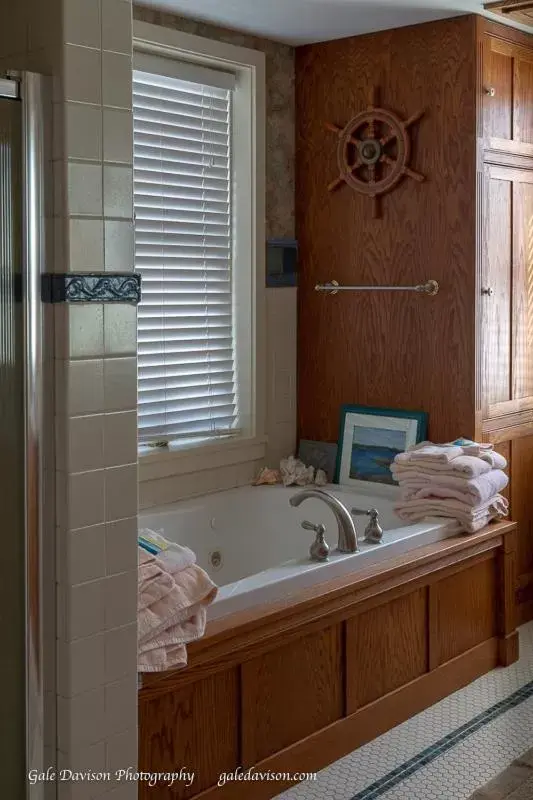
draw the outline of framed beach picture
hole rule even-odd
[[[340,428],[335,477],[336,483],[368,491],[370,482],[397,487],[389,468],[396,455],[426,438],[427,426],[427,413],[419,411],[408,411],[351,405],[346,405],[341,408]]]

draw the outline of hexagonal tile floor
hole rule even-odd
[[[316,781],[301,783],[277,796],[277,800],[394,800],[468,800],[474,791],[482,787],[533,746],[533,621],[520,629],[520,660],[510,667],[496,669],[319,772]]]

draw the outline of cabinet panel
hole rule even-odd
[[[528,60],[518,57],[514,59],[514,110],[513,139],[523,142],[533,143],[533,61]]]
[[[496,560],[491,558],[431,585],[429,589],[430,624],[430,667],[434,668],[488,639],[496,634],[497,585],[497,567]]]
[[[517,575],[522,576],[533,571],[533,518],[531,497],[533,484],[533,436],[527,436],[515,439],[511,442],[512,463],[512,481],[510,487],[512,520],[518,523],[517,562]]]
[[[484,241],[484,258],[481,290],[490,290],[490,294],[483,294],[481,299],[482,307],[482,370],[483,404],[489,414],[491,405],[510,400],[510,382],[511,302],[512,214],[512,182],[502,176],[502,170],[491,169],[487,173],[485,200]]]
[[[484,94],[484,132],[486,137],[492,137],[504,139],[511,139],[513,134],[513,59],[510,55],[495,51],[492,46],[494,40],[489,40],[489,45],[486,50],[484,76],[485,90],[494,89],[494,95]]]
[[[242,760],[244,765],[249,766],[298,741],[339,719],[343,713],[343,680],[341,627],[335,626],[305,637],[242,664],[241,680],[242,702]]]
[[[513,294],[512,326],[513,330],[512,355],[512,399],[533,397],[533,184],[515,180],[513,187],[513,270],[512,274]]]
[[[160,800],[184,800],[217,783],[220,773],[235,770],[239,762],[238,721],[239,700],[238,695],[238,669],[231,669],[195,682],[178,690],[173,689],[158,696],[143,699],[139,704],[139,727],[141,732],[139,754],[139,764],[142,771],[167,773],[179,770],[179,766],[192,765],[196,775],[195,780],[189,788],[184,781],[178,781],[171,787],[163,783],[156,788],[152,788],[145,782],[139,783],[139,796],[145,800],[156,797]],[[181,754],[184,760],[176,767],[175,753]]]
[[[346,622],[346,654],[347,714],[351,713],[425,673],[428,669],[427,656],[427,589],[423,588],[359,615]]]

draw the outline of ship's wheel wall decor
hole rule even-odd
[[[326,128],[338,135],[337,156],[339,176],[328,185],[328,190],[333,191],[345,183],[357,192],[374,199],[373,213],[374,218],[380,216],[380,196],[394,189],[404,175],[422,183],[426,177],[410,168],[411,146],[409,129],[423,117],[424,111],[419,111],[404,121],[390,110],[379,107],[379,89],[373,86],[369,107],[355,116],[342,128],[332,123],[326,123]]]

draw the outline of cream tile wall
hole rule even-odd
[[[136,611],[137,607],[136,320],[135,307],[92,305],[57,305],[51,310],[54,329],[47,356],[53,356],[55,378],[55,462],[49,447],[46,468],[50,477],[55,471],[55,563],[47,569],[45,595],[55,607],[55,625],[50,627],[50,613],[45,630],[47,718],[58,720],[46,730],[46,757],[64,768],[104,770],[137,765]],[[132,9],[130,0],[23,0],[16,3],[0,0],[0,68],[31,69],[51,75],[53,107],[52,178],[46,182],[49,188],[47,272],[131,271],[133,267],[131,63],[132,53]],[[60,783],[59,800],[107,797],[136,798],[138,789],[134,783],[117,785],[113,780],[100,783]],[[56,797],[54,786],[48,786],[47,796]],[[47,496],[49,509],[53,507],[51,488]]]
[[[57,531],[58,628],[57,632],[58,740],[59,759],[62,764],[97,763],[103,771],[120,757],[122,767],[137,765],[136,613],[137,609],[136,533],[137,527],[136,366],[136,308],[123,305],[73,305],[56,307],[57,404],[56,427],[58,482],[66,507]],[[132,55],[132,8],[128,0],[63,0],[63,81],[54,99],[56,174],[64,177],[64,191],[56,191],[56,229],[62,237],[63,262],[56,262],[59,271],[129,271],[133,269],[131,61]],[[98,785],[67,787],[67,797],[102,797],[117,786],[112,780]],[[121,785],[121,797],[136,797],[136,785]]]

